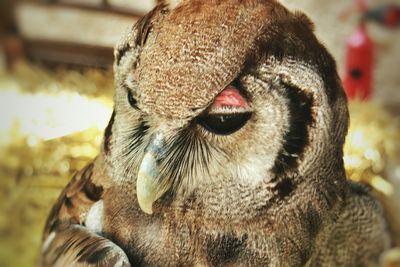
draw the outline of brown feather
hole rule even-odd
[[[186,0],[172,10],[161,5],[138,22],[115,49],[115,112],[104,137],[104,148],[96,161],[74,176],[51,212],[45,232],[43,261],[48,267],[56,263],[62,266],[112,263],[119,259],[134,266],[369,266],[377,263],[380,253],[386,249],[389,241],[380,206],[365,188],[347,182],[343,162],[343,147],[348,125],[348,112],[346,98],[332,57],[315,36],[313,24],[304,14],[291,12],[274,0]],[[251,115],[242,127],[233,133],[221,135],[199,124],[200,119],[210,115],[210,109],[215,98],[228,85],[236,87],[243,95]],[[145,214],[139,206],[136,187],[140,171],[152,167],[147,173],[157,184],[165,183],[169,190],[151,203],[153,215]],[[98,216],[101,230],[91,228],[84,223],[92,216]],[[239,111],[228,108],[222,111],[233,117]],[[100,202],[103,210],[93,213],[93,209]]]

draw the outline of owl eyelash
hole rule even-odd
[[[129,155],[133,153],[132,152],[137,150],[137,149],[142,143],[143,139],[146,135],[148,131],[149,127],[146,123],[147,122],[142,121],[139,125],[137,125],[134,129],[129,131],[129,134],[127,139],[128,141],[128,145],[124,148],[123,153],[124,157]]]
[[[165,157],[161,166],[161,173],[168,174],[164,176],[172,179],[173,191],[177,192],[177,188],[182,188],[179,183],[186,182],[189,187],[192,182],[190,179],[185,181],[178,179],[180,176],[189,177],[200,175],[206,175],[208,163],[212,153],[212,148],[202,138],[198,138],[194,132],[188,131],[184,131],[179,134],[177,139],[171,140],[171,144],[165,153]],[[190,169],[186,167],[190,165]],[[199,168],[194,168],[195,165]]]

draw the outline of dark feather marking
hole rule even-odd
[[[93,173],[94,164],[89,164],[85,169],[82,175],[82,181],[84,181],[84,185],[82,189],[83,192],[88,199],[94,202],[98,201],[101,197],[103,192],[103,188],[104,187],[95,185],[91,180]]]
[[[337,200],[343,199],[343,195],[344,193],[337,190],[335,186],[327,186],[323,192],[323,196],[328,207],[330,209],[339,201]]]
[[[302,154],[309,141],[308,127],[311,126],[314,120],[312,111],[313,101],[313,97],[295,86],[287,84],[282,84],[282,94],[289,99],[288,105],[289,113],[289,129],[285,135],[283,147],[276,160],[274,168],[276,174],[282,174],[294,169],[297,167],[297,160]]]
[[[368,186],[364,184],[360,184],[353,182],[349,181],[348,184],[350,188],[351,192],[358,196],[362,197],[369,196],[371,189],[367,187]]]
[[[133,27],[132,31],[137,33],[135,40],[133,40],[134,46],[135,47],[132,47],[130,42],[126,43],[123,47],[119,49],[117,54],[116,59],[117,64],[120,64],[121,58],[125,55],[127,51],[138,46],[142,47],[144,45],[151,30],[154,16],[158,13],[164,14],[166,11],[166,5],[164,4],[160,4],[136,22],[136,23]]]
[[[282,199],[288,196],[292,193],[295,188],[291,179],[287,178],[279,182],[274,188],[277,192],[278,196]]]
[[[90,163],[85,167],[81,177],[82,180],[86,181],[91,178],[92,174],[93,174],[93,170],[94,166],[93,162]]]
[[[83,190],[87,198],[95,202],[96,202],[101,199],[101,198],[103,191],[103,187],[101,186],[97,186],[91,182],[87,182],[84,187]]]
[[[138,31],[138,34],[134,44],[138,45],[143,46],[145,43],[150,32],[152,27],[153,17],[160,12],[165,12],[165,8],[166,6],[165,4],[161,4],[157,6],[151,11],[137,22],[136,27]]]
[[[74,204],[73,206],[73,203],[69,197],[65,197],[64,202],[64,203],[67,208],[73,208]]]
[[[113,249],[110,247],[105,247],[101,249],[94,252],[86,258],[86,262],[90,263],[91,264],[97,263],[102,261],[106,256],[109,251]],[[112,266],[111,264],[110,266]]]
[[[115,109],[112,114],[109,122],[105,130],[104,139],[104,150],[106,154],[108,154],[110,150],[110,145],[112,133],[112,127],[114,122],[115,116]]]
[[[246,246],[246,242],[248,238],[247,234],[246,234],[239,238],[232,234],[226,234],[221,236],[216,239],[211,237],[208,241],[207,248],[207,258],[209,262],[212,266],[218,266],[226,264],[235,262],[240,255],[244,250]]]
[[[131,49],[131,47],[129,43],[129,42],[125,44],[124,45],[124,46],[120,48],[119,49],[116,55],[116,58],[115,58],[117,65],[119,65],[122,58],[126,53],[127,51]]]
[[[310,204],[309,204],[306,211],[301,213],[300,212],[301,219],[302,217],[301,221],[305,224],[305,228],[308,229],[307,233],[309,233],[311,238],[315,238],[319,232],[321,228],[322,224],[322,219],[320,215],[314,207]]]

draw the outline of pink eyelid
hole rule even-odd
[[[244,109],[248,108],[248,104],[245,98],[243,97],[238,89],[230,85],[230,86],[226,87],[215,99],[213,105],[212,103],[211,109],[219,109],[227,107],[230,108],[235,108]]]

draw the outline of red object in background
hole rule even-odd
[[[346,66],[344,79],[343,83],[348,97],[351,99],[360,98],[364,100],[370,98],[372,91],[374,61],[374,43],[367,34],[365,24],[361,23],[355,33],[348,39],[347,44]]]
[[[358,8],[361,12],[365,12],[368,8],[368,1],[366,0],[356,0],[356,5],[357,3]]]
[[[392,6],[388,8],[385,15],[385,25],[386,25],[390,27],[394,27],[400,24],[400,8]]]
[[[400,6],[396,5],[392,4],[394,5],[388,5],[369,10],[364,14],[364,19],[369,21],[373,21],[378,23],[386,27],[390,28],[394,28],[400,26]]]

